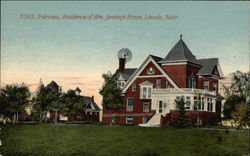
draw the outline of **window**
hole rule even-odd
[[[213,111],[213,105],[212,100],[213,99],[209,98],[207,100],[207,111]]]
[[[209,81],[204,81],[203,83],[203,87],[205,90],[209,90]]]
[[[143,116],[143,121],[141,122],[146,123],[147,123],[148,119],[148,117],[147,116]]]
[[[167,80],[166,82],[166,88],[171,88],[171,86],[169,82]]]
[[[151,87],[149,87],[148,90],[148,98],[151,98]]]
[[[215,82],[213,82],[213,91],[217,91],[217,83]]]
[[[189,88],[196,88],[196,80],[194,76],[193,77],[193,73],[189,76],[188,81]]]
[[[197,96],[194,96],[194,109],[198,110],[196,109],[198,109]]]
[[[136,91],[136,83],[133,83],[132,87],[132,91]]]
[[[151,97],[151,87],[141,87],[142,93],[141,98],[146,99],[150,99]]]
[[[112,117],[112,124],[115,124],[116,122],[116,118],[114,117]]]
[[[148,103],[143,103],[143,112],[149,112],[150,108],[150,104]]]
[[[120,89],[121,88],[125,85],[125,81],[117,81],[117,85]]]
[[[202,104],[201,108],[202,106],[202,110],[206,109],[203,107],[205,107],[204,104],[204,97],[202,97],[201,106]]]
[[[155,71],[151,66],[147,71],[148,76],[149,75],[153,75],[155,72]]]
[[[201,96],[200,98],[199,96],[198,103],[198,110],[201,110],[202,108]]]
[[[161,88],[162,82],[162,80],[161,79],[157,79],[156,82],[156,88]]]
[[[128,99],[127,104],[127,111],[133,111],[134,107],[134,99]]]
[[[126,117],[126,123],[129,124],[133,124],[133,117]]]
[[[191,105],[191,101],[189,96],[186,97],[186,102],[185,107],[186,109],[190,109]]]
[[[159,106],[159,113],[162,113],[163,106],[163,102],[161,101],[160,100],[158,104]]]

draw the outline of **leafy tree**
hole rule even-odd
[[[238,95],[238,96],[246,99],[246,96],[249,95],[250,89],[250,72],[244,73],[245,72],[236,71],[236,72],[231,74],[232,82],[231,86],[228,87],[224,86],[224,88],[225,92],[228,97],[232,95]]]
[[[237,128],[240,129],[241,129],[247,126],[247,125],[250,126],[246,123],[248,123],[248,119],[247,112],[250,111],[250,107],[244,103],[243,102],[236,105],[236,109],[233,113],[232,111],[232,117],[234,121],[238,124]]]
[[[245,99],[244,98],[237,95],[232,95],[230,96],[226,99],[226,100],[224,104],[224,108],[223,113],[225,119],[232,119],[232,113],[236,111],[236,105],[240,103],[244,103],[245,101]]]
[[[124,98],[122,96],[121,90],[117,85],[117,78],[115,77],[109,72],[110,73],[104,74],[102,76],[103,78],[105,83],[100,93],[103,97],[103,105],[107,110],[114,111],[120,109],[124,107]]]
[[[75,91],[73,90],[68,90],[66,94],[65,92],[62,97],[64,105],[64,112],[60,112],[63,113],[69,117],[72,117],[80,119],[83,118],[83,114],[85,113],[86,104],[82,101],[80,101],[80,99],[81,97],[76,95]]]
[[[228,98],[227,99],[224,105],[224,112],[223,112],[226,118],[231,119],[233,118],[238,124],[239,122],[239,127],[237,128],[242,128],[242,125],[247,124],[247,119],[244,117],[250,115],[249,104],[250,106],[250,98],[249,100],[250,94],[250,72],[245,73],[238,71],[237,71],[231,75],[232,77],[232,82],[231,86],[227,87],[224,86],[225,92]]]
[[[42,82],[40,82],[40,85],[37,90],[36,96],[32,99],[33,107],[32,111],[33,113],[33,117],[37,117],[39,113],[39,121],[42,122],[42,121],[46,122],[47,120],[46,116],[49,111],[53,111],[58,110],[62,111],[63,106],[60,106],[61,104],[60,100],[61,92],[57,92],[53,90],[50,90],[44,86]]]
[[[14,123],[18,122],[18,117],[20,112],[24,112],[26,107],[29,103],[30,92],[27,86],[24,83],[20,85],[15,84],[7,85],[1,89],[0,94],[0,103],[1,109],[0,113],[9,118],[12,119],[13,124],[16,124]]]
[[[50,93],[43,84],[44,83],[40,82],[40,85],[37,90],[36,95],[32,100],[33,105],[32,112],[34,116],[38,116],[39,113],[39,120],[40,122],[45,121],[46,115],[49,110],[49,105],[51,102],[51,97]]]
[[[188,118],[186,114],[185,104],[184,99],[182,96],[180,99],[176,99],[175,101],[176,105],[176,107],[178,110],[178,117],[176,123],[175,127],[176,126],[178,128],[185,128],[189,126],[188,122]]]

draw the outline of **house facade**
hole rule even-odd
[[[204,123],[212,117],[219,117],[221,112],[221,102],[222,98],[218,93],[218,87],[219,79],[224,78],[219,63],[218,58],[197,59],[188,48],[181,36],[180,39],[168,53],[165,58],[149,55],[138,68],[125,68],[125,61],[122,59],[119,60],[119,68],[114,75],[118,77],[118,85],[122,90],[125,104],[123,108],[117,111],[110,111],[103,107],[103,113],[102,122],[104,123],[131,124],[143,126],[159,126],[175,120],[176,116],[176,108],[175,99],[184,98],[185,102],[185,107],[189,114],[190,118],[196,118],[194,120],[201,124]]]
[[[74,90],[77,97],[77,99],[78,103],[84,105],[85,109],[84,111],[85,113],[80,115],[82,117],[80,118],[79,118],[79,114],[68,114],[67,116],[63,116],[58,113],[56,113],[53,111],[51,111],[47,113],[47,118],[50,120],[54,120],[56,117],[58,120],[69,121],[94,121],[98,122],[99,121],[100,111],[101,111],[100,107],[96,104],[94,100],[94,96],[90,97],[88,96],[84,96],[80,95],[81,93],[81,91],[79,87],[78,87]],[[61,92],[61,88],[55,81],[52,81],[45,87],[49,90],[55,92]]]

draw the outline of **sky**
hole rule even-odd
[[[90,96],[94,95],[97,103],[100,105],[101,101],[101,97],[98,92],[103,83],[102,74],[111,71],[113,74],[118,67],[117,52],[122,48],[129,48],[133,56],[131,61],[126,64],[127,68],[137,67],[142,63],[149,54],[155,55],[164,58],[179,39],[182,33],[184,41],[192,52],[198,58],[218,58],[225,76],[237,70],[245,72],[249,70],[249,13],[250,7],[249,2],[190,2],[186,1],[178,2],[168,2],[160,1],[156,2],[144,1],[137,2],[127,1],[118,2],[106,1],[99,2],[81,1],[76,1],[70,2],[64,1],[28,2],[13,2],[3,1],[1,4],[1,85],[13,83],[26,83],[34,93],[41,77],[44,84],[48,84],[52,80],[56,81],[64,91],[78,87],[82,90],[82,95]],[[90,16],[88,15],[100,14],[105,19],[94,19],[93,16],[89,19],[63,19],[64,15]],[[127,17],[128,15],[135,16],[143,16],[142,20],[123,19],[125,20],[113,19],[105,20],[106,16],[123,16]],[[176,16],[176,19],[168,20],[147,20],[143,18],[150,15],[153,16]],[[44,16],[57,16],[61,19],[49,19]],[[30,16],[35,18],[29,19],[22,18]]]

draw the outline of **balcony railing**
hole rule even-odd
[[[173,93],[181,93],[183,94],[188,93],[199,94],[203,94],[216,95],[216,92],[214,91],[210,91],[202,89],[186,88],[154,88],[152,94],[158,94]]]

